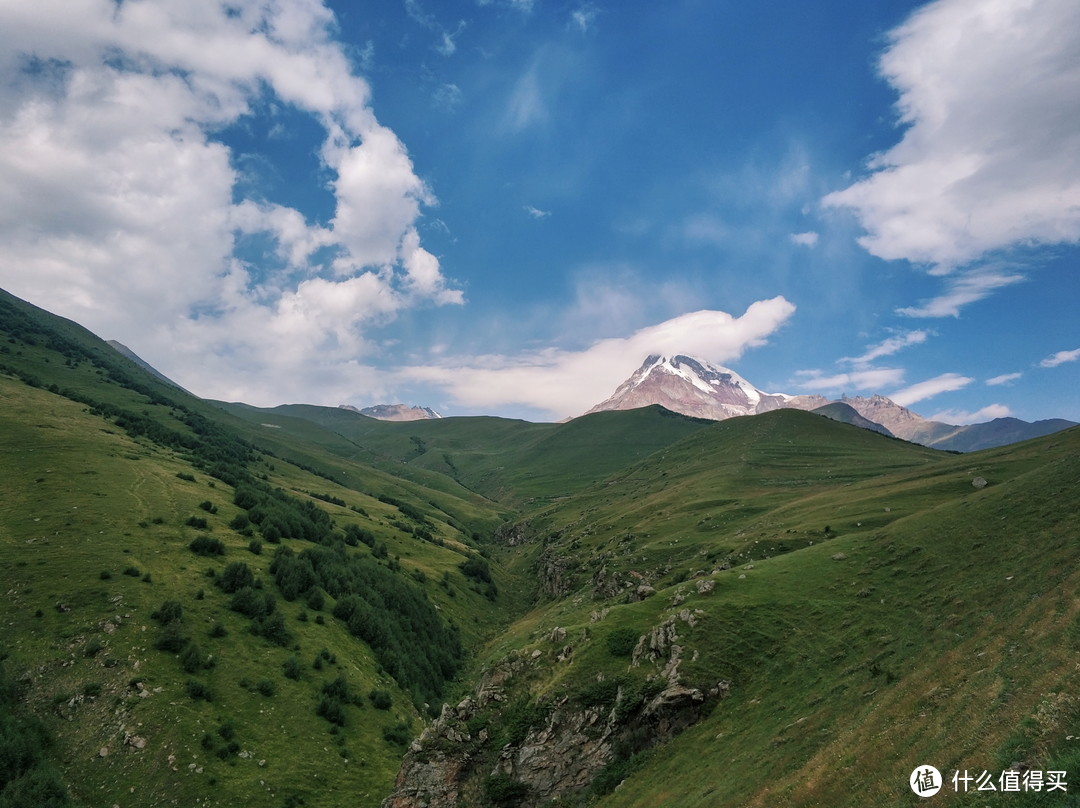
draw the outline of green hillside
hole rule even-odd
[[[1077,771],[1080,710],[1077,542],[1080,528],[1080,429],[965,456],[934,451],[802,411],[785,410],[716,423],[688,419],[657,408],[597,414],[558,425],[476,417],[386,424],[340,409],[294,405],[272,409],[204,402],[153,377],[78,326],[0,293],[0,541],[6,596],[0,604],[0,806],[215,806],[391,806],[886,806],[923,804],[906,783],[916,765],[999,774],[1012,764],[1039,770]],[[942,805],[1074,805],[1080,781],[1066,793],[937,795]]]
[[[388,462],[436,472],[485,497],[521,509],[564,497],[651,453],[708,426],[711,422],[679,415],[655,406],[622,413],[602,412],[561,424],[537,424],[516,420],[489,417],[464,417],[403,422],[381,422],[344,409],[294,404],[267,410],[249,410],[251,419],[288,415],[325,427],[350,442],[368,463]],[[232,412],[239,412],[235,405],[227,405]]]

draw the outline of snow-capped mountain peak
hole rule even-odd
[[[823,398],[804,396],[792,397],[775,395],[761,391],[734,371],[701,359],[679,354],[671,356],[650,355],[636,372],[621,385],[610,398],[593,408],[589,412],[629,409],[656,404],[684,414],[717,420],[771,410],[783,406],[809,409],[826,402]]]

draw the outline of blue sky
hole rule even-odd
[[[450,415],[488,413],[546,421],[579,414],[604,398],[652,352],[692,354],[729,367],[768,391],[888,396],[924,415],[958,423],[1003,416],[1080,419],[1080,281],[1080,7],[1072,0],[941,0],[931,3],[554,2],[550,0],[192,2],[188,0],[13,0],[0,13],[0,287],[122,342],[199,395],[258,404],[418,402]]]

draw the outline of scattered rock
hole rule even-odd
[[[706,594],[712,591],[715,586],[715,580],[710,580],[702,579],[697,581],[696,586],[698,594]]]
[[[839,552],[831,556],[832,560],[839,561],[844,560],[847,558],[846,554],[842,552]]]
[[[109,751],[108,747],[100,747],[98,754],[99,757],[104,758],[109,755]]]
[[[975,489],[980,490],[986,487],[988,483],[986,479],[980,476],[981,477],[975,477],[972,481],[972,485]]]

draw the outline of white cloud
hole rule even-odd
[[[1004,374],[987,379],[984,383],[988,386],[994,386],[1007,385],[1021,378],[1023,374],[1019,372]]]
[[[869,176],[824,198],[825,205],[852,209],[867,233],[859,242],[877,257],[929,263],[941,271],[969,263],[994,250],[1018,244],[1049,244],[1080,241],[1080,5],[1073,0],[939,0],[918,10],[890,35],[891,43],[879,62],[881,74],[900,93],[897,107],[904,132],[899,144],[871,159]]]
[[[1039,366],[1045,368],[1053,368],[1065,363],[1076,361],[1080,360],[1080,349],[1066,350],[1060,351],[1040,361]]]
[[[462,294],[449,287],[436,258],[420,245],[416,227],[424,206],[436,203],[395,134],[374,118],[368,84],[354,73],[341,46],[332,39],[334,15],[318,1],[273,4],[242,0],[225,5],[174,0],[134,3],[44,1],[0,5],[0,190],[0,286],[131,345],[162,370],[201,394],[241,396],[255,403],[274,403],[329,382],[331,391],[353,392],[357,378],[370,382],[370,371],[356,362],[356,353],[372,349],[363,332],[412,306],[461,302]],[[228,146],[215,140],[216,133],[271,104],[312,117],[327,133],[319,156],[331,176],[336,209],[328,226],[309,222],[299,211],[268,200],[233,199],[243,187]],[[241,259],[236,236],[268,235],[277,258],[256,274]]]
[[[1012,416],[1012,411],[1008,406],[1000,404],[991,404],[973,412],[950,410],[944,410],[929,416],[929,420],[937,421],[954,425],[961,425],[986,422],[994,419]]]
[[[469,407],[487,407],[517,404],[541,409],[556,419],[579,414],[608,397],[650,354],[686,353],[720,363],[737,359],[746,349],[764,344],[767,338],[784,324],[796,310],[783,296],[753,303],[740,318],[721,311],[703,310],[686,314],[639,330],[628,337],[602,339],[581,352],[549,349],[515,357],[485,356],[445,360],[437,365],[404,369],[400,375],[407,381],[430,383],[444,388],[457,404]]]
[[[925,342],[929,333],[921,329],[902,333],[889,338],[870,348],[863,354],[857,357],[844,357],[839,361],[860,365],[865,365],[881,357],[894,354],[907,347]]]
[[[820,369],[796,371],[796,376],[802,379],[793,383],[796,389],[820,392],[852,390],[876,390],[902,383],[905,371],[895,368],[865,368],[849,372],[827,375]]]
[[[598,8],[591,3],[586,4],[571,12],[570,20],[571,25],[583,33],[586,32],[592,28],[596,19],[600,12]]]
[[[957,274],[947,281],[944,293],[917,306],[897,308],[896,312],[901,315],[918,318],[946,317],[947,316],[958,317],[961,307],[989,296],[993,291],[1025,280],[1023,275],[996,268],[983,268]]]
[[[819,234],[814,231],[809,231],[800,233],[793,233],[788,236],[791,242],[797,245],[813,248],[817,245],[819,238]]]
[[[551,215],[551,211],[542,210],[530,205],[525,205],[524,209],[529,216],[535,219],[542,219]]]
[[[920,382],[891,394],[889,398],[898,404],[905,407],[915,403],[932,397],[944,392],[949,392],[961,389],[970,384],[974,379],[953,373],[945,373],[931,379]]]

